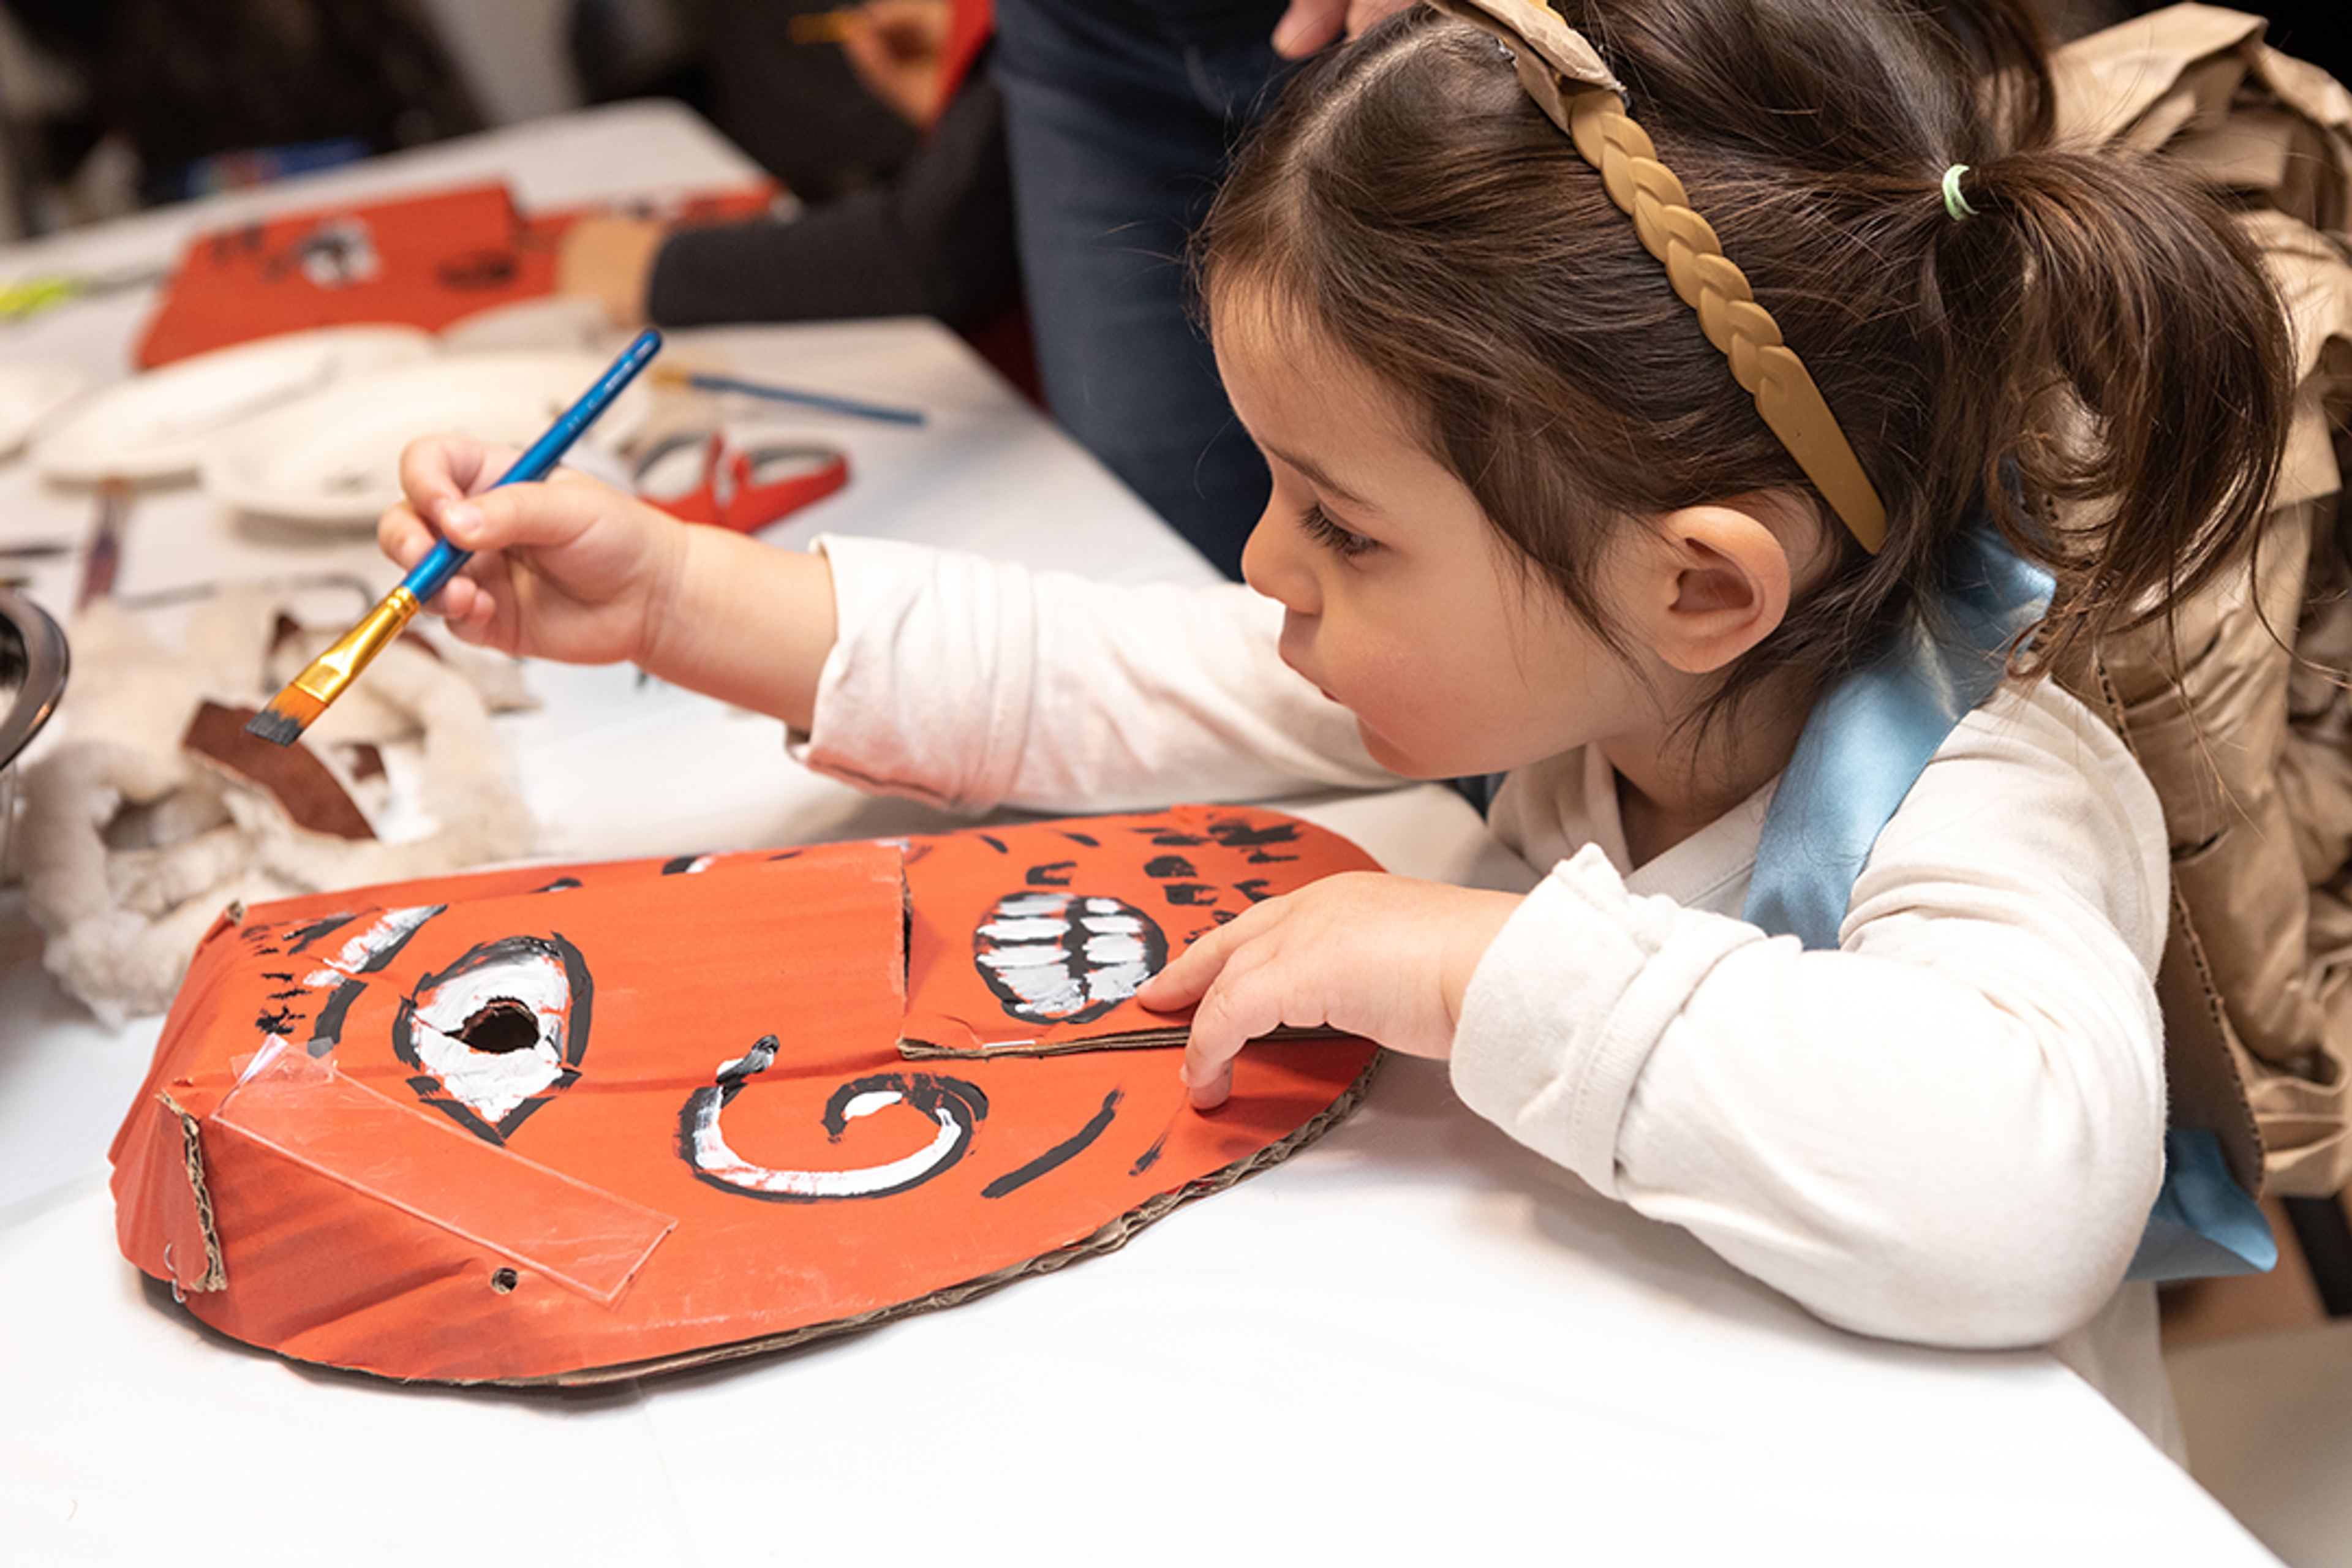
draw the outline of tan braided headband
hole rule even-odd
[[[1691,208],[1680,181],[1658,161],[1651,139],[1622,109],[1622,88],[1589,42],[1547,5],[1533,0],[1425,0],[1432,7],[1484,29],[1511,48],[1520,81],[1545,114],[1569,134],[1580,156],[1599,172],[1611,200],[1633,218],[1640,242],[1664,264],[1675,292],[1697,313],[1707,338],[1727,357],[1736,379],[1753,397],[1760,416],[1860,543],[1874,554],[1885,542],[1885,509],[1815,384],[1735,264],[1726,258],[1712,227]]]

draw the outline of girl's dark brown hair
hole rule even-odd
[[[1890,536],[1875,558],[1848,541],[1837,567],[1726,680],[1713,713],[1776,670],[1815,688],[1872,656],[1912,607],[1936,604],[1951,539],[1981,500],[2017,549],[2052,569],[2059,585],[2032,659],[2046,668],[2113,632],[2158,617],[2227,564],[2258,521],[2276,470],[2292,393],[2284,316],[2252,252],[2215,201],[2155,160],[2053,143],[2052,81],[2039,21],[2017,0],[1558,0],[1624,83],[1630,109],[1811,372],[1887,506]],[[1615,521],[1777,489],[1806,496],[1837,526],[1587,164],[1528,98],[1496,42],[1471,26],[1418,9],[1391,19],[1294,87],[1255,140],[1216,204],[1198,251],[1204,300],[1251,298],[1322,335],[1425,413],[1428,447],[1582,618],[1607,635],[1612,616],[1590,587]],[[1976,216],[1956,222],[1940,189],[1954,163]]]

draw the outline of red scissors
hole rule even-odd
[[[748,534],[844,487],[849,479],[846,454],[839,448],[814,443],[772,441],[736,446],[721,431],[674,433],[655,442],[635,458],[632,471],[639,497],[687,521],[720,525]],[[698,464],[690,455],[699,449]]]

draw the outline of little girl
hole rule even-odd
[[[476,557],[436,605],[465,637],[526,656],[636,662],[664,678],[781,717],[812,767],[956,808],[1087,810],[1419,779],[1483,779],[1495,831],[1549,876],[1524,898],[1356,874],[1257,907],[1196,942],[1145,990],[1151,1006],[1198,1005],[1182,1070],[1204,1111],[1223,1100],[1235,1054],[1276,1024],[1329,1025],[1450,1063],[1463,1100],[1604,1194],[1675,1225],[1827,1320],[1864,1332],[1954,1347],[2072,1341],[2076,1360],[2127,1404],[2161,1396],[2148,1288],[2118,1289],[2163,1175],[2166,1089],[2153,973],[2167,933],[2168,867],[2158,803],[2120,742],[2043,672],[2169,605],[2229,562],[2264,500],[2287,412],[2280,308],[2214,205],[2148,162],[2055,148],[2042,38],[2021,2],[1968,0],[1938,22],[1899,0],[1561,0],[1581,34],[1526,0],[1454,0],[1384,23],[1290,92],[1221,196],[1201,247],[1202,295],[1232,401],[1276,475],[1240,588],[1115,590],[912,547],[837,537],[804,555],[672,521],[577,476],[478,493],[505,459],[460,439],[419,443],[380,540],[404,563],[444,533]]]

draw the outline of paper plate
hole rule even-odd
[[[43,421],[64,406],[87,387],[89,378],[77,368],[57,363],[0,364],[0,458],[14,453]]]
[[[456,433],[514,447],[529,446],[604,374],[609,363],[600,355],[568,351],[448,355],[356,378],[222,432],[206,452],[201,471],[205,488],[217,500],[242,512],[338,526],[371,521],[399,499],[398,459],[407,443],[431,433]],[[618,445],[641,425],[650,406],[650,394],[633,386],[591,428],[589,443]]]
[[[432,335],[414,327],[372,326],[327,328],[271,337],[194,356],[118,384],[90,397],[43,433],[34,445],[33,461],[45,479],[87,484],[112,477],[150,481],[195,473],[210,437],[229,426],[297,397],[379,367],[425,359],[437,352]]]
[[[466,353],[616,349],[626,334],[616,333],[596,302],[577,296],[552,295],[507,302],[472,313],[443,326],[439,334],[446,350]]]

